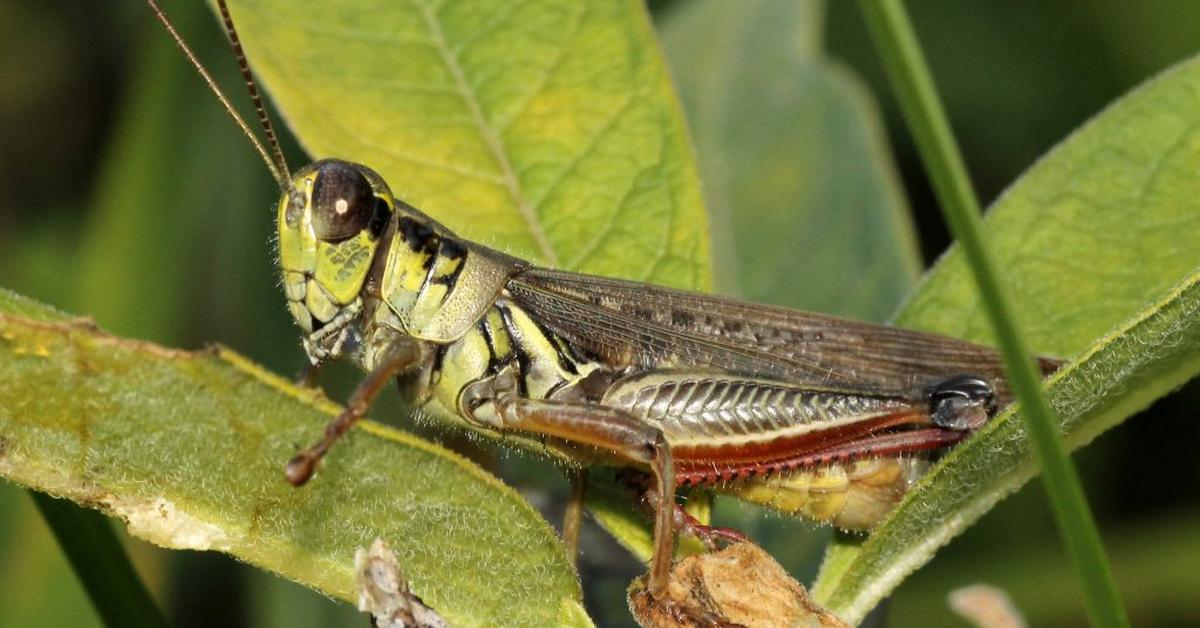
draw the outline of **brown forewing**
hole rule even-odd
[[[510,280],[507,293],[546,327],[584,351],[619,367],[712,369],[850,393],[886,394],[915,399],[927,394],[928,388],[956,375],[971,374],[991,381],[1001,406],[1010,400],[1000,356],[994,349],[944,336],[644,284],[541,268],[527,268]],[[1058,366],[1056,360],[1042,360],[1042,366],[1048,373]]]

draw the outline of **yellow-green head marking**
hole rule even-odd
[[[481,317],[500,292],[510,273],[520,265],[462,240],[423,213],[394,198],[382,178],[368,167],[328,158],[301,169],[292,178],[279,203],[277,221],[282,279],[290,311],[305,334],[305,348],[314,361],[353,353],[365,343],[367,351],[356,356],[366,365],[373,362],[369,337],[381,327],[422,340],[445,343],[456,339]]]
[[[380,242],[394,212],[394,201],[385,183],[376,173],[362,166],[332,159],[317,162],[298,171],[280,200],[277,220],[281,271],[289,310],[306,334],[312,334],[336,319],[362,307],[360,296]]]

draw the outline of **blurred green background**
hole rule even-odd
[[[186,348],[222,341],[280,373],[297,373],[305,362],[273,275],[270,214],[275,188],[259,162],[140,3],[65,3],[7,0],[0,9],[0,285],[94,319],[112,332]],[[806,3],[787,20],[756,20],[703,31],[698,45],[694,25],[716,19],[679,0],[650,5],[690,117],[714,222],[722,290],[865,319],[886,320],[921,271],[949,242],[853,2]],[[998,2],[910,2],[909,7],[981,199],[988,203],[1038,157],[1114,99],[1173,63],[1200,51],[1200,11],[1186,1]],[[1200,435],[1195,416],[1200,388],[1193,384],[1104,436],[1075,456],[1135,625],[1200,624],[1200,464],[1193,452]],[[886,609],[891,625],[956,625],[944,602],[949,590],[984,580],[1007,590],[1033,625],[1084,625],[1078,590],[1036,482],[1007,500],[900,587]],[[133,559],[175,626],[294,626],[368,623],[346,607],[214,553],[168,552],[129,539]],[[93,610],[25,492],[0,483],[0,626],[98,625]],[[827,530],[721,501],[717,516],[761,539],[800,580],[811,580]],[[596,527],[585,530],[583,577],[590,611],[603,626],[629,623],[622,592],[638,566]],[[239,84],[216,23],[198,3],[170,3],[169,11],[237,101]],[[557,523],[565,487],[525,481],[540,473],[506,455],[507,474]],[[791,250],[755,245],[768,227],[800,229]],[[843,224],[844,205],[876,210],[869,224]],[[349,371],[330,375],[331,394],[344,391]],[[881,267],[890,273],[864,276],[864,269]],[[743,156],[775,156],[767,165]]]

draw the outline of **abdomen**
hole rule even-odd
[[[870,528],[897,503],[926,464],[919,458],[891,456],[850,460],[840,459],[821,460],[821,452],[832,444],[864,436],[910,421],[923,412],[909,401],[879,396],[846,394],[724,374],[703,375],[665,371],[630,377],[615,382],[604,397],[604,404],[619,407],[662,429],[671,447],[678,484],[707,486],[750,502],[850,529]]]

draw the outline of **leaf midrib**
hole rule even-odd
[[[523,191],[510,161],[502,139],[484,117],[477,95],[467,80],[460,64],[449,47],[437,16],[427,5],[417,0],[412,0],[412,4],[420,13],[430,32],[432,43],[455,82],[459,93],[468,109],[481,137],[499,166],[503,183],[513,201],[518,214],[526,224],[529,233],[547,264],[554,266],[559,266],[559,259],[539,221],[536,211]]]

